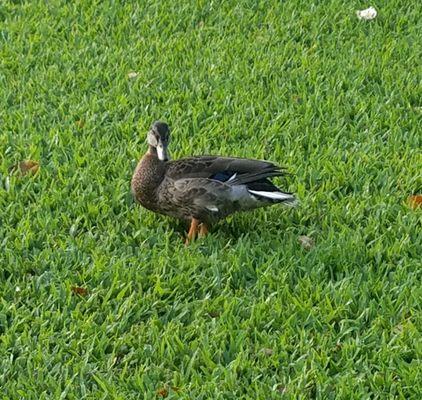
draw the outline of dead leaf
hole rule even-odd
[[[277,384],[273,386],[273,390],[279,392],[281,394],[285,394],[287,391],[287,387],[284,386],[280,384]]]
[[[128,77],[129,79],[133,79],[137,77],[138,77],[139,74],[136,72],[132,71],[128,73]]]
[[[168,396],[168,390],[165,388],[161,388],[159,389],[158,389],[156,393],[157,393],[157,395],[164,398]]]
[[[75,294],[82,296],[86,296],[88,293],[88,289],[81,287],[73,286],[72,288],[71,286],[71,291]]]
[[[174,392],[179,393],[181,390],[179,387],[173,386],[171,387]]]
[[[422,195],[418,195],[413,195],[408,198],[408,202],[411,208],[415,209],[419,207],[422,207]]]
[[[212,318],[217,318],[222,314],[218,311],[211,311],[207,314]]]
[[[76,128],[83,129],[85,125],[85,122],[81,119],[80,119],[76,121],[75,124],[78,127]]]
[[[274,354],[274,350],[270,348],[262,348],[261,351],[265,356],[270,356]]]
[[[17,173],[21,176],[23,176],[27,174],[32,174],[32,175],[36,174],[39,170],[39,163],[35,161],[31,160],[27,160],[18,163],[9,168],[9,172],[12,173]]]
[[[302,99],[301,97],[297,95],[293,95],[292,98],[292,100],[296,103],[302,104],[300,103],[302,103]]]
[[[394,327],[393,332],[394,330],[394,333],[398,334],[402,334],[404,330],[404,325],[402,324],[398,324],[398,325]]]
[[[304,235],[298,237],[298,240],[301,245],[304,249],[308,250],[312,249],[315,245],[315,242],[311,237]]]

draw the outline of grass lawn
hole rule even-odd
[[[420,399],[422,395],[422,273],[421,210],[408,206],[407,197],[422,191],[421,172],[422,90],[421,1],[377,1],[378,18],[359,22],[354,12],[372,4],[337,0],[317,1],[115,1],[2,0],[0,8],[0,399],[9,399],[349,399]],[[140,155],[146,150],[145,134],[155,119],[166,120],[174,130],[170,151],[174,158],[196,154],[219,154],[268,159],[286,166],[295,175],[283,185],[297,193],[302,205],[293,210],[279,206],[235,216],[213,228],[210,236],[187,247],[183,246],[184,225],[153,214],[132,203],[129,180]],[[37,175],[8,174],[9,167],[28,158],[41,163]],[[315,247],[306,251],[297,240],[303,234],[315,239]]]

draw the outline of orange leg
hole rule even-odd
[[[192,218],[190,227],[185,243],[185,245],[188,245],[191,241],[195,239],[198,232],[199,224],[199,220]]]
[[[207,225],[204,224],[206,223],[201,223],[199,232],[199,236],[201,237],[205,237],[208,233],[209,232],[208,229]]]

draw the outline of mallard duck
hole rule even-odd
[[[137,165],[132,178],[131,187],[132,193],[136,201],[146,208],[154,212],[170,216],[190,222],[190,228],[187,236],[186,244],[197,236],[205,236],[208,232],[209,225],[238,211],[245,211],[280,203],[292,206],[296,205],[296,197],[291,193],[282,191],[273,184],[270,179],[284,174],[284,169],[270,162],[244,158],[213,156],[201,156],[184,158],[170,162],[168,152],[168,146],[170,139],[170,128],[165,122],[156,121],[147,134],[148,150]]]

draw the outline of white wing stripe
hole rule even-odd
[[[293,195],[280,192],[271,192],[263,191],[247,190],[252,194],[271,199],[286,200],[294,200],[295,198]]]
[[[233,173],[235,174],[231,176],[227,181],[228,182],[229,182],[235,179],[237,175],[237,173]]]

